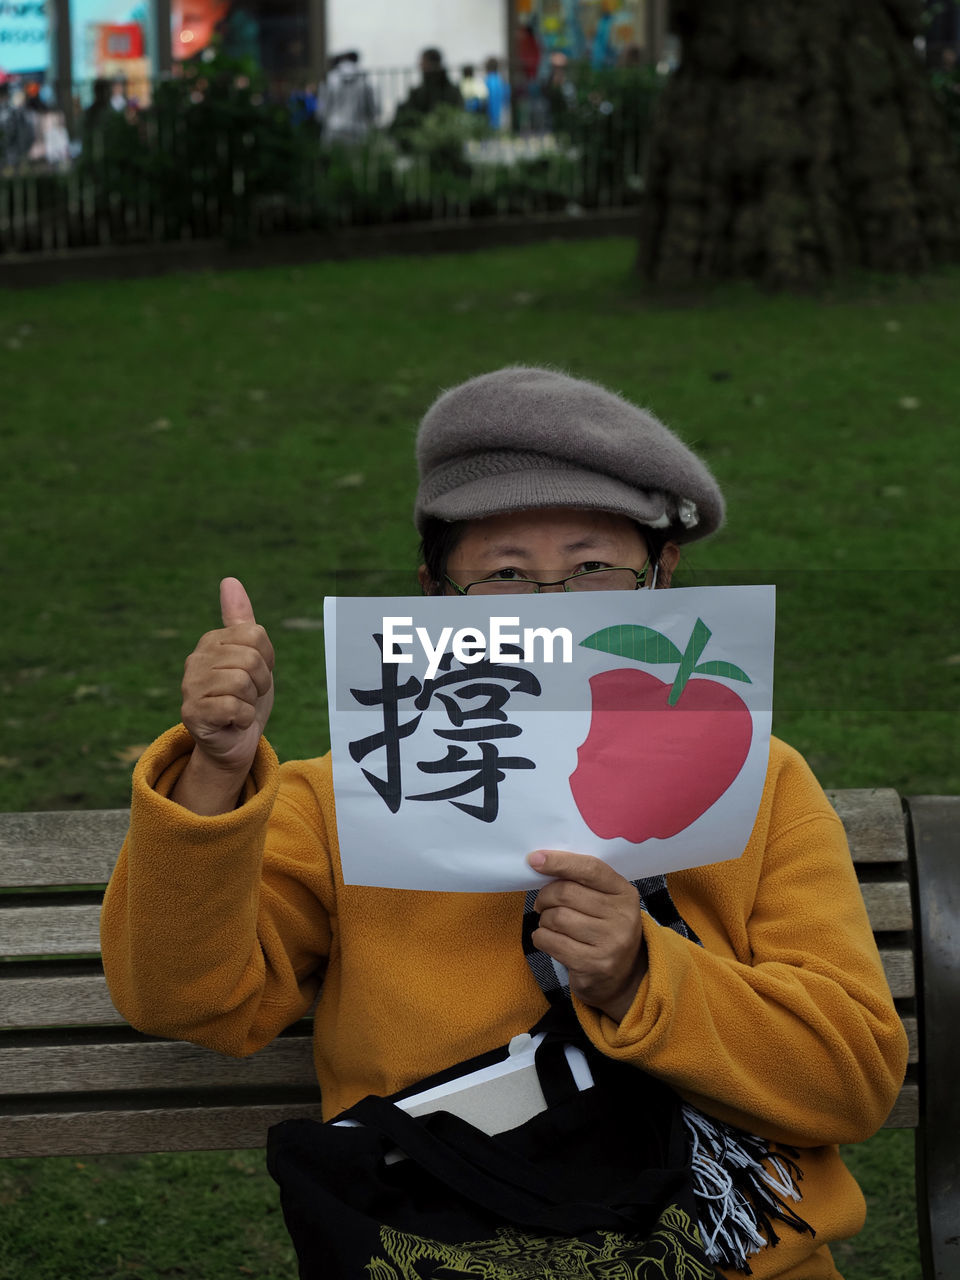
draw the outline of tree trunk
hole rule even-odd
[[[849,267],[914,271],[960,257],[960,168],[956,150],[912,43],[920,12],[915,0],[681,0],[674,4],[674,28],[683,41],[683,63],[666,88],[653,131],[640,233],[638,270],[647,280],[671,286],[728,278],[752,278],[777,287],[810,285]]]

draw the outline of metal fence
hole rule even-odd
[[[280,233],[429,220],[453,221],[625,207],[640,199],[646,137],[659,86],[656,74],[645,69],[599,72],[584,68],[517,92],[499,126],[453,102],[425,112],[410,105],[419,77],[409,70],[371,73],[361,79],[369,95],[365,115],[351,126],[335,114],[329,84],[316,97],[307,86],[261,85],[234,70],[210,66],[151,86],[147,100],[118,106],[96,99],[88,86],[76,86],[74,112],[35,111],[31,146],[17,154],[11,146],[10,110],[0,121],[0,254],[19,254],[187,240],[245,242]],[[63,121],[67,113],[78,121],[68,137]]]

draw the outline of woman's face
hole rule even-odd
[[[610,567],[628,567],[642,572],[648,556],[646,541],[636,524],[627,517],[601,512],[562,508],[546,508],[495,515],[469,522],[447,563],[447,575],[461,586],[497,575],[507,578],[519,576],[558,584],[545,590],[562,590],[560,580],[586,570]],[[667,586],[679,553],[675,544],[667,544],[661,556],[658,585]],[[426,580],[425,568],[421,568],[420,583],[428,592],[433,585]]]

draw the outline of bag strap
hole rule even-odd
[[[534,1060],[539,1084],[548,1108],[556,1107],[574,1097],[580,1090],[574,1077],[567,1053],[567,1048],[571,1047],[569,1040],[560,1034],[547,1032],[535,1051]]]
[[[602,1204],[568,1201],[569,1191],[562,1183],[453,1114],[441,1112],[431,1114],[429,1126],[383,1098],[369,1095],[350,1109],[349,1116],[385,1136],[417,1164],[469,1200],[501,1218],[535,1228],[569,1234],[603,1227],[622,1230],[634,1229],[637,1223],[627,1214]]]

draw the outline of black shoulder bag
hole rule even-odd
[[[301,1280],[425,1280],[429,1277],[484,1276],[500,1280],[540,1277],[628,1277],[632,1280],[717,1280],[719,1274],[706,1256],[696,1222],[689,1144],[675,1093],[649,1076],[597,1053],[573,1021],[561,1030],[553,1010],[552,1025],[536,1051],[536,1074],[548,1107],[519,1126],[492,1136],[444,1110],[413,1118],[392,1099],[369,1096],[329,1123],[293,1119],[271,1128],[268,1143],[268,1169],[279,1185],[285,1221],[299,1259]],[[490,1065],[508,1055],[504,1047],[416,1085],[416,1091]],[[578,1089],[564,1049],[571,1042],[584,1052],[594,1079],[591,1087]]]

